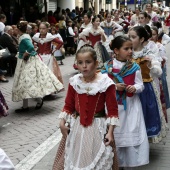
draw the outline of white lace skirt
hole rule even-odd
[[[110,146],[105,146],[104,141],[103,143],[104,137],[105,132],[106,134],[106,125],[105,121],[107,121],[103,118],[95,118],[91,126],[85,127],[83,127],[80,123],[80,118],[78,117],[73,124],[72,128],[71,126],[70,134],[68,135],[66,143],[65,158],[64,170],[110,170],[112,169],[114,153],[112,151],[112,147]]]
[[[33,98],[41,98],[52,93],[56,91],[59,91],[63,89],[63,85],[60,82],[47,66],[42,62],[38,56],[32,57],[31,56],[27,62],[26,62],[22,59],[18,59],[14,77],[14,79],[12,91],[12,100],[16,102],[24,99]]]

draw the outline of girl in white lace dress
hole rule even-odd
[[[78,68],[81,73],[76,75],[70,79],[67,96],[66,95],[65,104],[63,110],[59,116],[61,120],[60,124],[60,128],[63,136],[67,136],[65,149],[65,153],[64,170],[111,170],[113,166],[113,160],[114,156],[113,149],[110,145],[114,142],[113,139],[113,133],[114,127],[119,125],[118,112],[118,108],[116,100],[115,91],[115,86],[112,80],[106,75],[100,73],[96,74],[97,64],[98,64],[95,50],[91,47],[87,46],[83,46],[76,54],[77,64]],[[69,124],[70,128],[66,127],[66,122]],[[68,136],[68,130],[70,131]]]

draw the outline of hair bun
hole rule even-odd
[[[20,21],[17,25],[17,27],[20,31],[25,32],[26,32],[28,23],[27,21]]]

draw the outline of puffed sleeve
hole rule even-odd
[[[79,34],[79,38],[81,38],[85,36],[86,37],[87,36],[88,37],[89,36],[90,28],[87,28],[83,29],[83,31]]]
[[[135,78],[135,82],[134,86],[136,90],[135,94],[136,93],[141,93],[144,89],[143,80],[142,79],[141,70],[137,70],[136,73]]]
[[[65,119],[67,123],[68,121],[69,123],[72,114],[75,110],[75,91],[71,85],[69,83],[67,94],[65,101],[65,104],[63,109],[59,116],[59,119]]]
[[[54,42],[55,42],[56,48],[57,50],[60,49],[63,44],[63,41],[58,38],[55,38],[51,41]]]
[[[26,50],[25,52],[29,53],[31,56],[35,56],[36,54],[32,41],[29,39],[24,39],[20,42],[23,43],[24,46]]]
[[[107,116],[106,123],[110,125],[114,125],[119,126],[118,110],[118,106],[116,98],[116,94],[115,85],[111,85],[111,87],[110,85],[106,91],[106,102],[107,112]]]

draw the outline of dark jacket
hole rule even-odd
[[[0,35],[0,45],[4,48],[8,48],[11,54],[16,54],[17,53],[17,49],[13,42],[12,36],[11,38],[8,34],[4,33],[1,37]]]

